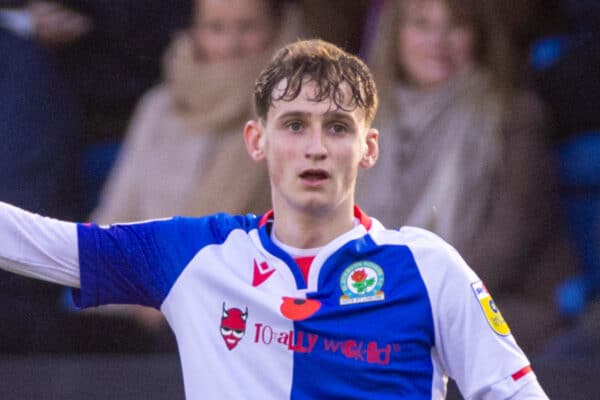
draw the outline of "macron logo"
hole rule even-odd
[[[270,267],[266,262],[263,262],[258,265],[255,259],[254,261],[253,268],[253,278],[252,285],[256,287],[266,281],[275,271],[275,269]]]

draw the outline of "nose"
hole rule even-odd
[[[308,142],[306,146],[305,153],[305,158],[315,160],[322,160],[327,158],[328,152],[325,141],[324,132],[320,129],[315,129],[308,137]]]
[[[440,46],[446,49],[447,45],[447,40],[450,35],[451,26],[447,24],[440,24],[442,25],[437,25],[432,28],[430,32],[430,38],[432,45]]]
[[[240,51],[241,47],[241,40],[238,34],[234,30],[229,30],[228,32],[223,34],[221,41],[220,55],[222,61],[232,60],[239,56]]]

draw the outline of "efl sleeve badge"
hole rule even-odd
[[[496,305],[489,292],[481,280],[470,284],[476,297],[491,328],[499,335],[506,336],[510,334],[510,329]]]

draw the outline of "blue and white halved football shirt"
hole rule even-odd
[[[356,216],[362,222],[321,249],[312,262],[306,282],[294,260],[270,240],[271,213],[262,217],[219,214],[200,218],[183,217],[106,227],[84,224],[78,225],[79,256],[82,288],[75,296],[82,307],[116,303],[133,303],[156,307],[164,313],[176,336],[183,369],[186,397],[192,399],[444,399],[447,375],[455,379],[465,398],[507,398],[536,378],[484,285],[453,248],[432,233],[413,227],[389,230],[357,209]]]

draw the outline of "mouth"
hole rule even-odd
[[[330,176],[328,172],[324,170],[318,169],[311,169],[303,171],[300,175],[299,175],[301,179],[311,182],[317,182],[328,179]]]

